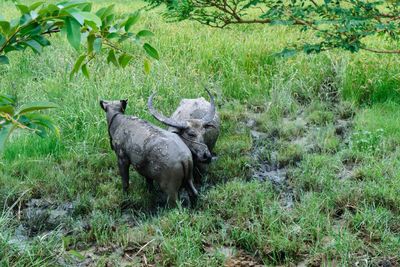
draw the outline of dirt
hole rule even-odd
[[[43,199],[30,199],[26,204],[24,208],[18,212],[21,223],[20,227],[17,229],[21,229],[21,232],[25,231],[26,235],[30,237],[36,236],[51,231],[58,230],[62,229],[65,225],[65,223],[72,214],[74,205],[70,202],[66,202],[61,204],[57,204],[49,200]]]
[[[73,210],[73,203],[69,202],[58,204],[46,199],[31,199],[25,203],[21,202],[16,206],[15,213],[16,218],[19,223],[15,229],[14,234],[9,240],[8,242],[16,246],[21,250],[25,250],[28,245],[36,238],[40,238],[43,239],[51,235],[61,237],[65,235],[68,231],[67,224],[71,217]]]
[[[16,228],[14,235],[9,241],[11,243],[17,245],[20,249],[24,249],[31,242],[33,237],[41,237],[43,238],[49,235],[57,235],[61,236],[67,232],[66,224],[69,220],[73,210],[73,205],[70,201],[59,205],[48,200],[44,199],[31,199],[24,205],[21,203],[16,211],[15,215],[19,222],[19,224]]]
[[[226,267],[257,267],[266,266],[262,264],[261,264],[255,260],[252,256],[242,251],[241,251],[236,255],[232,256],[228,258],[224,265]]]
[[[150,261],[145,254],[146,249],[157,250],[159,249],[159,244],[153,239],[140,246],[136,244],[128,244],[124,247],[116,245],[103,246],[93,245],[80,250],[68,249],[61,258],[60,256],[58,263],[63,266],[72,266],[87,267],[91,267],[98,266],[99,261],[105,260],[104,266],[122,266],[120,267],[129,266],[156,266],[155,262]]]
[[[265,151],[265,141],[272,143],[271,147],[277,147],[274,145],[278,140],[275,138],[271,138],[267,133],[261,132],[253,123],[255,129],[249,130],[253,141],[253,146],[251,154],[253,161],[253,173],[252,175],[253,179],[264,182],[268,181],[272,183],[276,190],[280,192],[280,198],[282,207],[289,209],[293,207],[294,203],[294,192],[288,180],[288,172],[291,167],[287,162],[283,164],[277,160],[277,155],[278,151],[273,149],[269,151],[270,155],[270,159],[268,160],[263,159],[262,155]],[[290,141],[290,143],[305,147],[309,146],[308,139],[304,136],[300,136]],[[284,118],[284,124],[294,122],[303,123],[303,118],[297,117],[294,121],[289,118]],[[250,125],[250,122],[245,124]]]
[[[254,257],[242,250],[231,246],[227,246],[215,247],[208,243],[204,243],[203,246],[204,251],[208,254],[218,254],[222,255],[225,259],[224,267],[229,267],[258,267],[265,266],[258,260]]]

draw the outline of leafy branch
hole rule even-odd
[[[89,75],[87,64],[95,57],[101,54],[101,50],[107,50],[110,56],[111,50],[118,59],[111,62],[118,67],[125,67],[134,56],[133,54],[123,50],[120,46],[123,42],[130,40],[142,48],[149,58],[159,59],[157,51],[149,44],[141,39],[154,35],[150,31],[146,30],[140,31],[136,34],[130,31],[131,27],[139,20],[139,12],[133,13],[120,20],[116,21],[116,16],[113,11],[113,5],[102,8],[95,12],[91,11],[92,7],[92,3],[82,0],[61,2],[57,4],[45,4],[41,2],[34,3],[29,6],[18,3],[15,3],[15,7],[22,13],[20,18],[8,21],[0,16],[0,63],[9,64],[9,59],[6,55],[13,51],[22,51],[29,47],[36,53],[42,53],[44,47],[51,45],[47,37],[60,32],[66,33],[67,39],[71,46],[77,51],[81,51],[81,44],[85,41],[86,45],[84,51],[76,61],[71,73],[71,76],[80,71],[86,76]],[[149,47],[153,51],[149,52]]]
[[[400,49],[391,50],[368,47],[365,40],[370,36],[382,36],[395,42],[399,41],[400,27],[400,1],[396,0],[386,1],[372,1],[350,0],[339,1],[327,0],[322,1],[306,0],[277,1],[267,0],[147,0],[152,8],[165,2],[168,10],[163,14],[172,21],[193,20],[210,27],[223,28],[237,24],[256,24],[297,26],[303,31],[313,31],[317,38],[315,43],[305,43],[285,49],[283,54],[292,54],[300,50],[309,53],[317,53],[331,49],[337,48],[353,52],[364,50],[376,53],[383,53],[400,54]]]
[[[32,132],[42,137],[46,137],[49,131],[55,133],[58,137],[59,133],[59,130],[48,116],[37,113],[37,111],[54,108],[58,106],[49,102],[33,102],[17,107],[16,99],[14,97],[0,94],[0,156],[4,149],[4,146],[6,141],[14,130],[19,129],[24,129]]]

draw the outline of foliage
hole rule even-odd
[[[58,135],[59,131],[50,118],[48,116],[35,112],[42,110],[49,109],[58,107],[54,104],[49,102],[32,102],[22,105],[17,108],[16,104],[16,100],[14,97],[5,95],[0,95],[0,155],[3,151],[5,142],[12,132],[14,130],[19,128],[22,129],[26,129],[31,131],[42,137],[46,136],[48,130]]]
[[[108,51],[107,61],[112,63],[117,66],[125,67],[134,56],[130,53],[125,51],[121,48],[121,44],[129,39],[142,47],[149,57],[156,59],[160,59],[158,53],[149,43],[141,41],[143,38],[154,35],[149,31],[145,30],[140,31],[136,34],[130,31],[131,27],[139,20],[139,12],[133,13],[118,21],[113,11],[113,5],[102,8],[95,12],[91,11],[92,7],[92,3],[82,0],[77,0],[73,1],[67,1],[56,4],[45,4],[42,2],[37,2],[28,6],[18,3],[14,4],[21,13],[21,17],[8,21],[0,16],[0,63],[8,64],[9,60],[6,54],[13,51],[22,51],[29,47],[36,53],[41,53],[45,47],[51,44],[47,37],[53,33],[64,32],[71,46],[81,53],[72,69],[71,76],[81,70],[84,75],[88,77],[89,75],[87,67],[89,62],[103,50]],[[83,40],[86,40],[86,44],[85,51],[81,52],[80,48]]]
[[[148,0],[153,7],[163,3],[167,4],[168,10],[165,14],[168,18],[179,20],[190,19],[212,27],[224,28],[229,25],[236,24],[259,24],[278,25],[299,26],[302,31],[313,31],[317,38],[316,42],[305,43],[299,46],[284,49],[281,54],[287,56],[292,55],[301,50],[307,53],[317,53],[335,48],[339,48],[353,52],[363,49],[369,51],[379,53],[400,53],[400,50],[381,50],[367,46],[365,40],[371,36],[383,36],[392,41],[398,41],[400,30],[400,1],[396,0],[390,1],[372,1],[352,0],[340,1],[326,0],[322,1],[308,0],[274,1],[268,0]]]
[[[0,64],[9,64],[8,53],[15,51],[23,51],[28,48],[38,54],[42,53],[43,48],[51,45],[48,37],[52,34],[61,32],[65,33],[69,43],[80,55],[77,59],[71,72],[71,77],[79,71],[89,78],[88,64],[103,51],[107,52],[107,62],[119,67],[126,67],[134,55],[121,48],[122,43],[129,40],[142,47],[147,56],[159,60],[159,55],[156,49],[146,42],[146,38],[154,34],[148,30],[142,30],[135,34],[129,30],[139,20],[139,13],[135,12],[117,20],[117,15],[113,12],[114,4],[92,12],[92,3],[82,0],[65,1],[55,4],[49,4],[42,2],[37,2],[27,5],[15,2],[15,6],[22,15],[9,21],[0,16]],[[42,137],[46,128],[55,130],[54,125],[50,123],[48,118],[36,113],[29,112],[54,106],[50,103],[29,103],[32,109],[22,115],[21,111],[14,113],[15,99],[0,93],[0,118],[0,154],[5,141],[12,131],[17,128],[32,129]],[[146,73],[150,71],[150,60],[146,57],[144,63]],[[83,40],[86,44],[85,48],[81,49]]]

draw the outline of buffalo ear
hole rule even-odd
[[[125,112],[127,106],[128,100],[129,99],[124,99],[126,100],[120,100],[122,107],[122,112]]]
[[[106,101],[100,100],[100,105],[103,110],[106,111],[106,107],[105,102]]]

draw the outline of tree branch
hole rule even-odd
[[[362,47],[364,48],[360,48],[367,51],[376,53],[381,54],[400,54],[400,50],[382,50],[370,48],[368,48]]]

